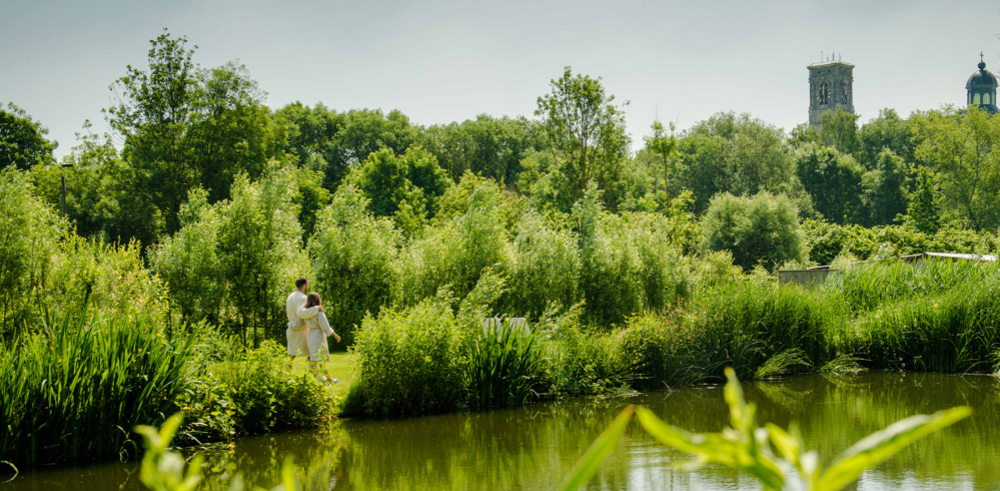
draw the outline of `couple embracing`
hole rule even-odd
[[[307,293],[309,287],[307,278],[301,277],[295,281],[296,290],[286,298],[286,312],[288,319],[286,334],[287,347],[290,363],[299,355],[308,355],[311,369],[315,370],[317,362],[330,360],[327,338],[332,335],[338,343],[342,339],[332,330],[326,317],[321,303],[321,299],[318,293]],[[324,369],[325,376],[323,380],[337,383],[337,379],[330,380],[329,373]]]

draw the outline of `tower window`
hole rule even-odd
[[[983,103],[986,104],[991,104],[991,95],[988,93],[987,93],[983,95]]]
[[[979,93],[975,93],[974,96],[974,104],[980,104],[981,100],[981,96]]]

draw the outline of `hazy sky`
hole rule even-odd
[[[879,108],[893,107],[903,114],[965,101],[964,85],[984,51],[989,69],[1000,69],[1000,4],[983,1],[753,1],[673,2],[498,0],[491,1],[357,2],[87,1],[0,0],[0,101],[13,101],[50,129],[49,137],[61,142],[56,155],[68,154],[85,119],[91,119],[97,132],[107,129],[100,110],[109,106],[109,85],[124,73],[126,64],[145,67],[149,43],[164,27],[200,46],[194,61],[210,67],[238,58],[268,94],[267,102],[273,109],[297,100],[310,104],[321,102],[334,109],[368,108],[399,109],[421,125],[466,120],[479,114],[532,116],[537,97],[547,92],[549,80],[560,76],[563,67],[602,78],[609,92],[630,103],[626,110],[636,150],[656,114],[685,128],[720,111],[747,112],[788,130],[807,120],[808,90],[806,65],[835,50],[844,61],[855,64],[854,103],[864,122],[877,115]]]

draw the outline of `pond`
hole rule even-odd
[[[208,481],[202,489],[223,490],[234,469],[242,470],[246,483],[270,488],[279,482],[279,470],[286,455],[293,455],[308,490],[540,490],[555,487],[600,432],[627,403],[647,405],[672,424],[694,431],[718,431],[728,419],[720,386],[701,386],[669,392],[654,392],[626,398],[587,399],[541,404],[521,409],[394,420],[341,420],[332,431],[290,433],[243,439],[230,448],[221,447],[206,451]],[[1000,378],[906,373],[871,373],[845,377],[805,376],[745,384],[746,398],[758,405],[758,420],[784,425],[797,420],[808,447],[818,450],[824,463],[861,438],[904,417],[964,404],[974,408],[973,417],[913,445],[886,463],[864,474],[855,489],[864,490],[1000,489]],[[693,473],[673,471],[668,463],[684,456],[659,446],[635,423],[587,489],[598,490],[755,490],[761,487],[748,476],[720,467],[707,467]],[[1,488],[5,491],[67,489],[81,490],[140,489],[134,464],[108,464],[26,471]]]

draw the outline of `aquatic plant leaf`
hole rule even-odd
[[[590,480],[615,446],[626,429],[633,415],[635,408],[630,405],[624,409],[606,429],[600,435],[576,464],[568,477],[559,488],[562,491],[575,491]]]
[[[966,406],[960,406],[928,415],[918,415],[901,420],[861,440],[847,450],[823,473],[821,478],[813,486],[813,491],[837,491],[858,478],[862,472],[880,464],[913,442],[933,432],[951,425],[971,415],[972,409]]]

